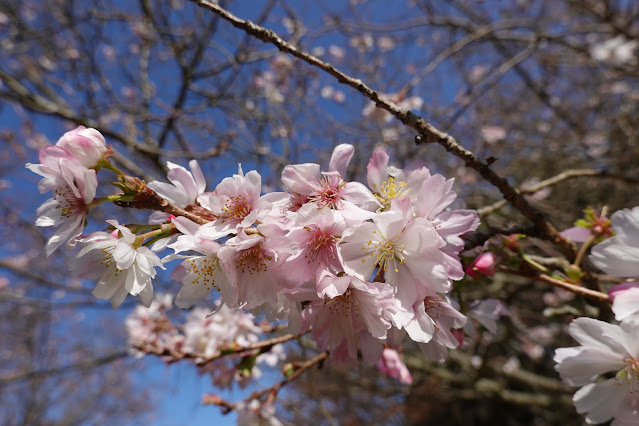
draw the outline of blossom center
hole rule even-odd
[[[343,182],[339,176],[323,176],[320,180],[320,187],[315,195],[309,197],[310,200],[317,203],[319,207],[323,207],[327,206],[333,209],[338,209],[340,200],[342,199],[341,189],[343,185]]]
[[[358,315],[359,309],[357,303],[352,303],[356,300],[352,297],[352,293],[350,289],[347,289],[345,293],[341,295],[334,298],[325,300],[325,305],[334,316],[346,318],[350,317],[351,313],[351,309],[354,304],[355,310],[355,314]]]
[[[310,258],[308,262],[315,262],[320,261],[326,263],[337,258],[336,249],[336,237],[327,233],[316,227],[312,229],[308,228],[305,229],[312,235],[307,245],[308,249],[307,258]]]
[[[230,218],[241,220],[248,216],[252,210],[252,206],[250,202],[242,195],[236,196],[230,196],[222,209],[225,217]]]
[[[407,183],[400,181],[396,181],[394,177],[389,176],[387,180],[381,184],[378,193],[376,193],[376,198],[387,208],[389,208],[392,200],[396,198],[408,196]]]
[[[108,246],[110,247],[106,247],[101,250],[104,254],[104,260],[100,264],[104,265],[107,269],[112,267],[116,270],[114,274],[117,278],[117,276],[122,270],[117,267],[115,259],[113,257],[113,250],[114,252],[116,246]]]
[[[618,381],[626,380],[626,383],[631,386],[631,392],[638,396],[639,392],[639,360],[630,357],[625,359],[627,366],[617,374],[616,379]]]
[[[368,241],[366,246],[361,249],[371,257],[375,258],[380,270],[384,271],[388,269],[390,264],[395,272],[399,272],[398,267],[398,262],[403,265],[405,249],[404,251],[405,244],[398,245],[396,241],[398,236],[392,239],[372,240]],[[366,261],[366,259],[362,259],[362,263]]]
[[[187,260],[191,271],[196,276],[192,281],[193,284],[201,284],[209,291],[213,288],[219,289],[215,284],[215,274],[219,266],[217,257],[201,257],[199,258],[191,258]]]
[[[236,266],[240,273],[244,274],[247,273],[251,275],[259,273],[267,272],[268,268],[268,262],[272,259],[265,255],[261,246],[257,245],[255,246],[243,251],[237,258],[235,262]]]
[[[57,204],[55,208],[60,210],[60,215],[62,219],[67,219],[74,216],[87,213],[86,205],[83,199],[77,197],[69,186],[66,186],[55,189],[54,194],[54,198]]]

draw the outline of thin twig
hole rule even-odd
[[[540,274],[532,275],[519,271],[505,268],[501,268],[500,271],[546,283],[551,285],[589,298],[604,302],[610,302],[610,298],[608,294],[594,290],[589,289],[581,286],[562,281],[545,274]]]

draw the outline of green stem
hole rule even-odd
[[[548,273],[549,271],[546,267],[540,264],[532,259],[527,255],[523,253],[521,253],[521,255],[522,259],[534,267],[544,272]]]
[[[579,266],[580,263],[587,250],[594,241],[595,240],[595,236],[594,235],[590,235],[589,237],[583,244],[580,248],[573,263],[575,266]]]
[[[106,202],[119,201],[121,198],[123,194],[113,194],[108,196],[97,198],[95,198],[88,206],[90,209],[95,207],[101,204]]]
[[[108,160],[104,158],[100,160],[96,166],[96,170],[105,169],[111,170],[112,171],[118,175],[121,176],[125,175],[125,173],[112,164],[109,160]]]

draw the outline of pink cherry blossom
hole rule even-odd
[[[50,145],[39,150],[39,164],[26,163],[26,168],[43,177],[37,184],[41,194],[48,192],[62,186],[66,185],[66,181],[63,176],[60,164],[62,160],[73,162],[78,162],[76,158],[63,148]]]
[[[428,358],[434,361],[443,362],[447,359],[448,349],[460,348],[462,340],[455,330],[461,330],[467,322],[467,318],[452,305],[447,298],[438,295],[434,295],[424,299],[423,304],[419,303],[415,310],[423,316],[424,312],[433,322],[435,330],[432,338],[427,342],[418,344],[423,354]],[[405,328],[411,334],[412,324]]]
[[[345,362],[357,360],[357,350],[359,345],[364,356],[368,357],[371,352],[376,354],[367,359],[377,358],[381,352],[381,339],[386,338],[387,331],[391,326],[390,317],[396,310],[391,288],[387,284],[364,282],[355,277],[331,277],[335,280],[345,280],[349,283],[347,290],[337,297],[331,298],[327,297],[323,300],[311,301],[302,313],[305,328],[312,324],[312,336],[322,350],[329,350],[333,358],[339,361]]]
[[[124,323],[127,331],[129,345],[133,346],[148,345],[159,351],[167,349],[175,351],[181,350],[184,338],[170,322],[165,312],[172,307],[172,296],[168,294],[156,294],[149,308],[138,305],[126,319]],[[139,351],[135,351],[136,355],[142,356],[144,353]]]
[[[216,241],[203,237],[198,233],[199,226],[184,218],[176,218],[173,222],[183,234],[178,237],[176,242],[168,246],[176,253],[163,259],[163,263],[178,258],[186,259],[174,269],[171,278],[181,282],[182,286],[176,298],[176,306],[182,308],[188,308],[198,301],[204,299],[213,288],[219,291],[222,304],[231,304],[234,290],[221,266],[219,259],[217,255],[221,247]],[[193,251],[202,254],[186,256],[178,254],[189,251]]]
[[[414,303],[432,292],[448,292],[452,285],[444,265],[444,254],[440,249],[444,247],[445,243],[428,220],[421,218],[411,219],[410,200],[404,197],[399,209],[377,214],[371,222],[366,222],[356,227],[351,234],[344,237],[339,249],[349,272],[354,274],[363,280],[369,280],[376,269],[384,273],[385,282],[392,284],[396,290],[396,297],[404,308],[410,310]]]
[[[282,182],[291,193],[294,201],[290,207],[295,211],[299,206],[305,203],[312,203],[320,207],[327,207],[337,210],[348,220],[358,223],[373,216],[373,212],[379,208],[379,204],[371,192],[361,183],[344,181],[346,170],[354,151],[353,145],[343,144],[337,146],[334,150],[329,165],[329,172],[320,173],[320,165],[311,163],[286,166],[282,173]]]
[[[106,221],[120,231],[122,238],[117,238],[106,232],[96,232],[81,240],[82,247],[76,256],[73,268],[77,275],[89,279],[99,279],[93,292],[94,296],[100,299],[111,299],[111,305],[115,308],[119,307],[128,294],[139,296],[143,304],[148,307],[153,302],[153,294],[152,279],[156,276],[155,266],[165,269],[157,255],[145,246],[139,246],[135,236],[131,231],[114,220]]]
[[[431,222],[440,236],[446,241],[446,246],[441,250],[444,254],[444,265],[450,278],[454,280],[461,280],[465,274],[459,259],[459,253],[463,250],[464,244],[461,236],[476,229],[479,225],[479,219],[475,211],[462,209],[450,210],[450,205],[456,200],[456,195],[452,190],[454,179],[446,180],[442,175],[431,175],[423,162],[415,160],[403,169],[398,169],[389,165],[389,156],[383,151],[375,151],[372,156],[367,167],[368,183],[385,210],[399,209],[392,206],[403,198],[410,198],[414,216],[425,218]]]
[[[155,181],[150,182],[146,185],[155,191],[170,202],[180,208],[184,208],[190,205],[196,205],[196,198],[206,190],[206,181],[197,161],[192,159],[189,163],[190,171],[181,166],[171,162],[167,162],[168,171],[167,177],[171,184]]]
[[[639,387],[639,343],[636,337],[639,330],[639,323],[632,321],[624,321],[619,325],[614,325],[590,318],[577,318],[569,326],[570,335],[579,342],[581,346],[557,349],[554,358],[557,370],[564,381],[573,386],[583,386],[574,394],[573,401],[578,412],[585,415],[587,423],[602,423],[614,418],[618,424],[639,424],[639,395],[636,391]],[[597,376],[609,372],[615,372],[615,377],[598,381]]]
[[[337,247],[342,235],[347,228],[344,218],[338,212],[325,207],[319,209],[315,206],[307,204],[295,214],[295,228],[286,236],[295,247],[292,255],[287,260],[286,266],[290,279],[302,283],[312,280],[319,286],[322,277],[325,272],[336,274],[345,270]],[[322,290],[318,287],[318,294],[322,297]]]
[[[211,211],[217,219],[206,225],[201,232],[211,238],[216,239],[252,225],[257,222],[263,222],[268,221],[270,215],[276,215],[288,202],[289,198],[286,193],[271,193],[261,196],[261,176],[255,171],[250,171],[245,176],[240,168],[237,174],[222,180],[212,193],[203,193],[197,197],[198,202],[205,208]]]
[[[109,150],[105,143],[105,139],[101,133],[95,129],[82,126],[78,126],[77,128],[64,134],[57,142],[56,146],[63,148],[76,158],[78,162],[87,167],[93,167],[97,165],[98,161],[109,154]]]
[[[74,246],[76,238],[81,234],[84,227],[84,223],[89,211],[88,205],[92,202],[96,194],[97,184],[96,172],[73,160],[68,153],[61,148],[53,147],[45,147],[40,152],[41,164],[36,165],[28,164],[28,168],[44,177],[41,181],[41,189],[54,191],[53,197],[46,201],[37,211],[38,217],[35,225],[44,227],[53,226],[59,227],[45,245],[45,249],[47,256],[51,255],[59,246],[68,241],[70,247]]]
[[[405,169],[400,169],[389,165],[390,158],[385,151],[379,150],[373,153],[367,166],[367,180],[369,188],[373,191],[385,210],[390,208],[392,200],[403,197],[408,197],[416,195],[425,180],[430,176],[430,172],[425,166],[424,162],[418,160],[412,161]]]
[[[286,231],[274,224],[258,225],[259,234],[248,234],[241,232],[235,237],[228,240],[218,253],[219,258],[232,286],[235,290],[232,305],[249,310],[265,305],[278,305],[278,294],[282,289],[297,285],[289,280],[284,267],[286,259],[290,252],[290,243],[285,237]]]

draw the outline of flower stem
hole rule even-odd
[[[579,250],[573,263],[575,266],[579,266],[580,263],[587,250],[594,241],[596,237],[592,235],[588,237],[588,238],[582,245]]]
[[[101,204],[106,202],[119,201],[121,198],[123,194],[114,194],[103,197],[97,198],[96,198],[88,205],[89,209],[93,208]]]

